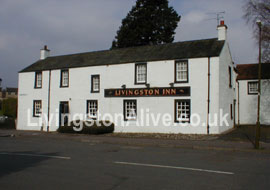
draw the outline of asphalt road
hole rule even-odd
[[[103,144],[98,142],[88,141],[82,142],[66,139],[58,139],[46,137],[15,137],[11,138],[5,137],[0,138],[0,189],[96,189],[100,190],[105,189],[198,189],[217,189],[221,190],[226,189],[270,189],[270,154],[262,153],[204,150],[194,150],[174,148],[140,147],[121,145]]]

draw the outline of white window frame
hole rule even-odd
[[[96,93],[100,92],[100,75],[92,75],[91,80],[91,91],[92,93]]]
[[[189,76],[188,71],[189,73],[188,69],[189,69],[188,65],[188,61],[184,60],[182,61],[176,61],[175,64],[175,82],[177,83],[181,83],[188,82],[188,78]]]
[[[36,72],[35,75],[35,88],[42,88],[42,72]]]
[[[42,113],[42,101],[40,100],[34,100],[33,103],[33,116],[36,117],[40,117]]]
[[[258,81],[251,81],[249,82],[248,83],[248,94],[250,95],[254,95],[258,94]]]
[[[137,118],[137,100],[124,100],[124,120],[127,121],[132,120],[136,120]]]
[[[190,123],[191,108],[191,104],[190,100],[182,99],[178,99],[180,100],[175,100],[175,122],[180,123]]]
[[[135,64],[135,84],[146,84],[147,80],[147,63],[139,63]]]
[[[69,85],[69,71],[67,70],[61,70],[61,87],[68,87]]]
[[[87,100],[87,114],[88,118],[96,120],[98,116],[98,101],[96,100]]]

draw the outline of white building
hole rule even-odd
[[[256,124],[257,120],[258,92],[258,64],[244,64],[242,65],[237,65],[237,74],[238,72],[237,81],[237,124],[240,125]],[[261,124],[268,125],[270,124],[270,63],[262,63],[262,70],[261,93],[261,102],[260,106],[261,106],[260,120]]]
[[[18,122],[17,129],[22,130],[40,130],[55,131],[68,120],[73,120],[74,114],[87,114],[88,118],[100,120],[107,114],[124,116],[119,119],[112,119],[116,126],[115,132],[175,133],[196,134],[219,134],[233,127],[233,119],[235,106],[235,77],[234,66],[227,41],[227,28],[223,20],[218,28],[218,38],[202,40],[180,42],[153,46],[136,47],[59,56],[49,57],[49,51],[46,47],[41,50],[41,59],[23,70],[19,74]],[[63,121],[58,117],[62,113],[70,114]],[[171,123],[165,125],[164,120],[171,120]],[[227,123],[220,124],[226,117]],[[224,119],[219,115],[225,115]],[[47,116],[49,114],[49,124]],[[156,120],[152,121],[154,116]],[[196,126],[193,121],[197,122]],[[216,116],[216,124],[214,121]]]

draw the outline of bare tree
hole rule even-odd
[[[244,6],[244,13],[245,11],[244,18],[246,19],[247,23],[252,25],[254,32],[254,38],[255,36],[257,40],[258,39],[259,31],[257,26],[256,23],[257,20],[261,20],[263,24],[262,31],[262,40],[263,54],[262,56],[263,62],[270,62],[270,0],[246,0],[246,2]]]

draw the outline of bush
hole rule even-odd
[[[82,121],[76,120],[78,121],[71,121],[69,125],[61,126],[58,128],[58,132],[63,133],[70,133],[87,134],[98,134],[113,133],[114,129],[114,124],[108,121]],[[82,125],[82,130],[78,131],[74,130],[74,128],[79,129]]]
[[[15,120],[11,118],[7,118],[9,119],[5,119],[4,121],[0,121],[0,129],[15,129],[16,128],[15,124]]]
[[[2,106],[3,110],[3,115],[14,118],[18,117],[17,116],[17,99],[15,98],[10,98],[3,100],[3,104],[2,102],[3,108]]]

